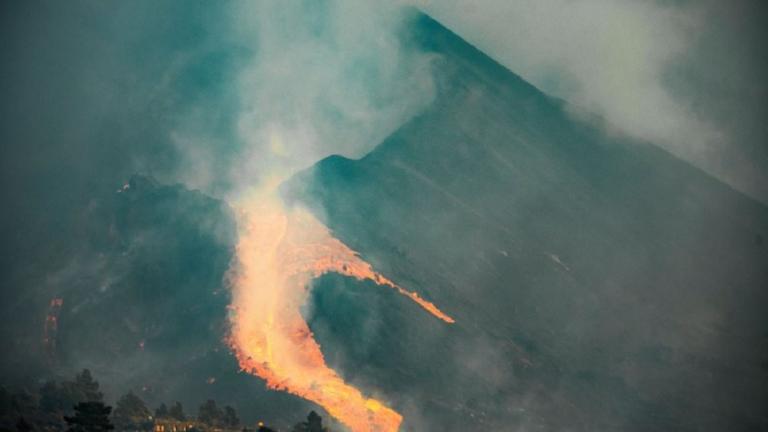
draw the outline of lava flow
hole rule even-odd
[[[333,236],[329,230],[309,212],[300,208],[286,209],[278,197],[267,193],[236,205],[240,233],[236,250],[237,264],[232,273],[232,304],[230,344],[243,370],[263,378],[270,388],[286,391],[319,404],[331,415],[355,432],[393,432],[398,430],[402,416],[376,399],[366,397],[356,388],[345,383],[340,376],[326,365],[323,355],[300,311],[307,298],[311,280],[329,271],[390,287],[413,300],[437,318],[449,323],[455,321],[431,303],[397,285],[377,272],[355,252]]]

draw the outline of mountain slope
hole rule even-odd
[[[359,161],[332,156],[294,178],[283,190],[286,197],[314,208],[341,239],[394,280],[420,292],[457,319],[455,327],[443,326],[375,288],[333,277],[323,278],[315,288],[309,320],[330,361],[354,382],[382,390],[404,414],[411,430],[461,430],[480,424],[491,430],[543,429],[548,430],[744,430],[768,427],[762,407],[768,400],[768,319],[763,312],[767,301],[768,253],[763,239],[768,233],[768,209],[688,164],[651,145],[604,132],[597,119],[576,118],[564,102],[546,96],[426,16],[418,15],[405,40],[433,53],[437,95],[432,105]]]
[[[0,365],[0,384],[36,390],[44,379],[69,377],[82,368],[89,368],[101,385],[109,404],[130,390],[152,407],[180,400],[189,415],[195,416],[199,405],[209,398],[237,408],[242,420],[249,423],[262,419],[287,427],[311,409],[307,403],[291,395],[267,390],[259,378],[243,376],[224,339],[228,333],[227,308],[231,299],[224,280],[235,246],[235,221],[228,204],[179,185],[162,185],[148,177],[136,175],[123,187],[104,195],[94,194],[88,207],[72,217],[77,223],[50,241],[45,254],[18,273],[29,276],[19,286],[33,286],[33,290],[10,289],[4,292],[4,301],[0,306],[3,323],[0,337],[7,352]],[[56,326],[50,326],[48,316],[55,316]],[[58,300],[58,307],[48,306]]]

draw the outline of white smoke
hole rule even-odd
[[[462,37],[545,92],[562,98],[607,120],[609,131],[618,131],[656,144],[740,189],[764,200],[768,199],[768,191],[759,182],[768,183],[763,166],[753,164],[749,151],[764,159],[766,154],[749,148],[742,134],[721,116],[706,115],[723,109],[711,106],[726,103],[732,112],[742,112],[741,124],[754,125],[749,108],[755,105],[744,96],[765,90],[765,85],[754,79],[739,83],[739,68],[748,68],[752,63],[751,42],[746,35],[733,46],[712,46],[706,40],[733,40],[730,30],[737,30],[739,21],[750,31],[747,16],[751,9],[741,0],[724,5],[716,1],[564,0],[423,0],[420,7]],[[727,100],[699,95],[740,95]],[[685,86],[695,87],[694,96],[682,90]],[[711,74],[724,81],[713,81]],[[760,141],[755,135],[747,140]],[[731,75],[735,82],[726,82]]]
[[[340,154],[350,157],[362,156],[431,101],[433,91],[427,56],[403,50],[398,41],[398,28],[403,22],[403,10],[400,5],[346,0],[313,3],[272,1],[246,3],[238,8],[236,28],[242,36],[254,42],[255,55],[250,65],[241,73],[238,84],[242,98],[242,107],[237,124],[239,137],[244,141],[245,151],[232,174],[236,184],[247,186],[252,182],[272,177],[282,178],[331,154]]]

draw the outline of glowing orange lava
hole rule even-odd
[[[240,232],[236,251],[239,264],[233,270],[232,304],[230,344],[242,369],[265,379],[268,387],[289,392],[319,404],[330,414],[355,432],[393,432],[398,430],[403,416],[375,399],[365,397],[358,389],[345,383],[340,376],[326,365],[323,355],[300,311],[308,296],[308,286],[313,279],[329,271],[391,287],[414,301],[437,318],[449,323],[455,321],[431,303],[397,285],[377,272],[355,252],[331,235],[329,230],[310,213],[302,208],[286,209],[280,199],[269,193],[264,193],[236,205]]]

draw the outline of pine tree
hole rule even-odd
[[[118,400],[113,416],[116,426],[121,430],[140,430],[147,429],[151,417],[151,413],[142,400],[131,391],[130,391]]]
[[[34,422],[40,417],[37,401],[35,396],[23,389],[22,391],[12,394],[10,398],[10,409],[7,414],[15,420],[11,424],[17,421],[21,418],[24,418],[26,423],[27,419]]]
[[[39,403],[40,415],[35,421],[43,429],[51,429],[53,428],[60,429],[65,415],[72,415],[74,406],[83,400],[72,400],[64,388],[55,381],[49,380],[39,390]]]
[[[322,417],[315,412],[316,411],[311,411],[307,418],[308,428],[309,432],[326,432],[322,425]]]
[[[62,390],[55,381],[49,379],[40,389],[40,400],[39,402],[40,408],[44,413],[57,414],[62,412],[69,408],[66,398]]]
[[[225,406],[223,416],[223,427],[230,429],[234,429],[238,427],[240,423],[239,419],[234,408],[230,406]]]
[[[103,395],[99,390],[99,383],[93,379],[89,369],[84,369],[80,374],[76,375],[75,382],[76,387],[82,394],[85,402],[96,401],[100,402],[103,401]]]
[[[316,411],[311,411],[307,417],[307,421],[301,422],[297,424],[292,428],[292,432],[327,432],[327,428],[322,427],[322,417],[315,412]]]
[[[161,404],[155,411],[155,418],[160,419],[162,419],[170,417],[169,411],[165,403],[161,403]]]
[[[103,404],[102,402],[80,402],[75,407],[75,415],[71,417],[67,416],[64,418],[68,425],[68,432],[106,432],[115,428],[110,422],[109,417],[112,408]]]
[[[209,426],[215,427],[220,426],[222,422],[223,414],[221,410],[217,406],[214,400],[209,399],[199,407],[198,414],[198,421],[205,424]]]
[[[186,417],[184,413],[182,404],[178,401],[170,408],[169,412],[169,416],[174,419],[180,421],[185,421]]]

